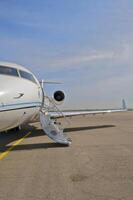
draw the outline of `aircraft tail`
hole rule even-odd
[[[124,110],[128,110],[127,107],[125,100],[123,98],[122,103],[122,109]]]

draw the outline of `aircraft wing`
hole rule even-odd
[[[54,118],[58,118],[69,117],[81,115],[83,116],[87,115],[89,115],[93,114],[91,115],[100,114],[112,113],[119,112],[123,112],[127,111],[127,107],[124,98],[122,101],[122,108],[116,109],[99,110],[93,111],[71,111],[73,112],[69,111],[67,111],[63,112],[65,111],[57,112],[49,112],[50,117]]]
[[[69,112],[71,111],[62,112],[58,110],[57,112],[49,112],[51,111],[45,112],[41,111],[40,114],[40,121],[43,129],[46,135],[52,139],[57,143],[70,146],[69,145],[71,144],[71,139],[67,138],[65,134],[63,133],[63,129],[57,124],[55,118],[59,118],[75,116],[81,115],[98,114],[105,113],[122,112],[127,111],[126,105],[124,100],[122,100],[122,108],[118,109],[101,110],[95,111],[77,111]]]

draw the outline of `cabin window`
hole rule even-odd
[[[32,74],[29,73],[25,71],[19,70],[20,76],[25,79],[32,81],[34,83],[36,83],[36,81]]]
[[[9,75],[19,77],[19,75],[16,69],[14,68],[4,66],[0,66],[0,74],[7,75]]]

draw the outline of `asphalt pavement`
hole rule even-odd
[[[70,147],[66,147],[56,144],[43,133],[39,123],[36,123],[23,127],[22,131],[16,132],[11,131],[7,133],[1,133],[0,138],[0,200],[64,200],[133,200],[133,112],[128,112],[126,113],[111,114],[83,117],[76,117],[69,119],[72,123],[66,127],[65,132],[72,139],[72,143]]]

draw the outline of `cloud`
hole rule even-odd
[[[124,64],[128,65],[133,64],[133,58],[132,54],[133,50],[133,42],[129,43],[125,43],[124,41],[124,43],[111,49],[103,49],[99,50],[95,49],[90,50],[82,49],[79,48],[79,52],[81,53],[78,53],[78,49],[75,49],[76,55],[73,53],[69,56],[64,53],[62,56],[62,53],[59,57],[59,55],[51,56],[45,58],[45,62],[43,59],[42,65],[43,64],[49,67],[50,68],[58,69],[65,68],[85,67],[89,67],[93,66],[89,64],[97,64],[98,68],[99,66],[102,67],[98,64],[104,64],[104,66],[110,64],[114,65],[115,66],[120,67],[120,64]]]
[[[13,60],[17,59],[17,63],[20,59],[20,63],[29,64],[34,66],[38,66],[40,69],[44,68],[48,68],[50,71],[54,69],[54,70],[78,68],[89,67],[93,67],[93,64],[98,67],[102,68],[102,63],[104,67],[110,64],[115,67],[119,67],[124,64],[127,65],[132,65],[133,63],[133,58],[132,54],[133,50],[133,42],[132,40],[128,41],[123,41],[119,44],[114,44],[112,48],[106,47],[99,48],[93,47],[89,49],[87,49],[87,44],[83,47],[77,46],[79,47],[73,46],[74,47],[69,46],[65,49],[65,45],[55,46],[49,45],[44,43],[46,42],[42,41],[34,40],[34,38],[24,38],[12,37],[8,38],[7,36],[2,36],[0,39],[1,46],[3,50],[3,52],[10,52],[9,56],[10,55],[12,55]]]
[[[80,56],[80,54],[75,56],[66,57],[62,58],[58,58],[54,60],[47,62],[48,66],[51,67],[57,66],[58,67],[69,66],[67,67],[71,66],[75,66],[89,63],[93,61],[97,61],[109,59],[112,59],[114,55],[113,56],[113,52],[97,52],[91,53],[91,52],[87,54],[86,51],[84,55],[83,52]]]

